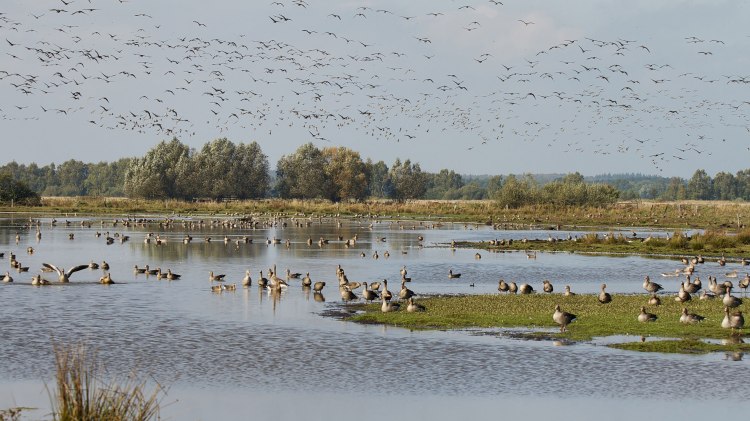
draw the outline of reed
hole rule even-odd
[[[87,421],[102,420],[121,421],[128,420],[141,421],[159,419],[161,399],[166,391],[158,384],[149,392],[147,382],[132,374],[123,379],[106,380],[103,376],[104,370],[97,360],[96,352],[89,350],[84,344],[70,345],[54,344],[56,372],[55,394],[51,396],[53,411],[53,419],[57,421]]]

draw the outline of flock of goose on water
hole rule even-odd
[[[725,315],[720,326],[733,331],[744,327],[744,317],[742,311],[736,310],[743,302],[742,298],[732,295],[733,283],[729,280],[719,283],[716,277],[708,275],[708,287],[704,289],[700,277],[691,278],[694,274],[696,266],[705,263],[703,256],[696,256],[691,259],[682,258],[685,268],[660,274],[664,277],[685,276],[685,281],[680,283],[679,290],[673,299],[681,304],[691,300],[695,294],[701,300],[721,299]],[[405,285],[411,281],[405,264],[400,270],[400,289],[392,291],[388,289],[388,280],[373,282],[350,282],[342,266],[338,265],[335,273],[342,302],[349,302],[362,300],[366,302],[381,301],[381,312],[387,313],[400,310],[404,302],[406,312],[421,312],[426,310],[425,306],[414,301],[415,292]],[[255,284],[271,293],[279,293],[289,287],[292,281],[299,280],[303,289],[313,291],[316,301],[326,301],[322,294],[326,281],[313,282],[308,271],[304,276],[287,268],[284,278],[280,277],[275,264],[265,272],[260,271]],[[114,284],[107,261],[100,264],[93,261],[67,268],[43,262],[39,274],[32,277],[31,285],[38,286],[53,284],[42,277],[42,272],[56,273],[58,284],[69,283],[74,274],[85,269],[101,269],[104,273],[99,279],[100,284]],[[158,267],[154,269],[147,264],[143,267],[134,266],[133,272],[136,276],[142,274],[172,281],[180,279],[182,275]],[[249,221],[240,222],[228,220],[209,222],[213,226],[235,228],[239,226],[278,225],[288,226],[286,220],[274,219],[262,222],[253,218]],[[536,292],[533,286],[527,283],[518,284],[499,279],[497,289],[502,294],[531,294]],[[211,292],[235,291],[238,285],[225,282],[226,275],[209,271],[208,277]],[[647,274],[641,287],[649,294],[647,305],[660,306],[662,298],[657,294],[664,289],[659,283],[653,282]],[[564,311],[558,304],[551,319],[560,326],[560,332],[566,331],[568,325],[577,319],[577,315]],[[704,321],[704,316],[688,312],[684,306],[678,320],[683,323],[690,324]],[[644,304],[637,315],[637,321],[644,322],[657,322],[658,316],[648,312]],[[28,272],[30,268],[21,264],[12,251],[9,255],[9,265],[19,273]],[[606,291],[607,285],[603,283],[597,296],[598,301],[604,305],[612,302],[612,295]],[[163,244],[168,240],[158,234],[148,233],[144,240],[145,244]],[[120,224],[127,227],[136,224],[146,225],[155,221],[123,219],[112,223],[114,227]],[[750,273],[738,279],[737,286],[745,291],[750,285]],[[248,268],[241,282],[241,286],[247,288],[253,284],[251,272]],[[182,221],[183,227],[188,228],[204,227],[204,221]],[[107,244],[111,244],[117,236],[121,242],[127,241],[128,236],[117,233],[112,237],[107,233],[106,238]],[[41,241],[40,221],[32,221],[25,228],[36,227],[36,240]],[[311,219],[291,218],[292,223],[298,226],[309,226]],[[541,288],[543,292],[551,294],[554,290],[552,282],[544,280]],[[237,246],[243,243],[253,243],[251,238],[244,236],[235,240]],[[563,297],[576,295],[568,284],[564,286]],[[460,279],[461,274],[448,269],[447,279]],[[15,282],[7,270],[0,280],[5,283]],[[177,222],[168,219],[158,223],[163,229]],[[348,248],[357,242],[356,233],[353,238],[342,242]],[[727,278],[738,278],[736,269],[725,274]],[[716,261],[723,268],[728,260],[723,256]],[[282,240],[268,238],[267,244],[280,244]],[[186,245],[193,240],[187,233],[182,240]],[[321,237],[318,243],[321,247],[330,241]],[[91,228],[91,222],[81,221],[82,226]],[[739,263],[743,266],[750,264],[744,257]],[[36,251],[30,246],[25,251],[30,255]],[[232,241],[225,234],[223,243],[228,244]],[[377,260],[380,256],[376,251],[371,257]],[[481,259],[481,255],[477,252],[474,259]],[[204,242],[210,242],[210,237],[204,237]],[[307,242],[309,247],[313,242],[311,237]],[[386,250],[383,258],[388,258],[389,254]],[[420,246],[424,237],[419,235]],[[16,235],[16,244],[20,239],[20,235]],[[97,231],[96,238],[101,237],[101,233]],[[58,222],[53,218],[52,227]],[[288,239],[285,247],[291,246]],[[75,238],[71,232],[69,239]],[[0,253],[1,259],[5,253]]]

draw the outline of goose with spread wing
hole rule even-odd
[[[72,267],[66,271],[51,264],[43,263],[42,265],[58,273],[58,281],[61,283],[66,283],[70,282],[70,277],[74,273],[81,270],[89,268],[89,264],[80,265]]]

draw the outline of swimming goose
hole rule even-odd
[[[513,281],[508,285],[508,292],[514,294],[515,294],[518,292],[518,288],[517,284]]]
[[[405,300],[413,296],[414,295],[413,291],[406,287],[405,285],[405,281],[402,280],[400,292],[399,290],[399,298],[403,300]]]
[[[100,267],[104,270],[108,270],[110,269],[110,265],[105,261],[102,261],[102,263]]]
[[[653,306],[657,306],[661,305],[661,301],[659,297],[654,293],[651,294],[653,295],[649,298],[648,303],[649,305]]]
[[[35,286],[48,285],[51,283],[47,280],[42,278],[41,273],[40,275],[36,275],[32,277],[32,280],[31,285]]]
[[[245,287],[251,286],[252,281],[250,273],[249,269],[248,271],[247,269],[244,278],[243,276],[242,282],[242,286]]]
[[[113,281],[109,272],[108,272],[103,276],[99,279],[100,284],[107,284],[105,285],[114,284],[116,283]]]
[[[10,275],[8,271],[6,271],[6,272],[2,279],[3,282],[8,283],[13,282],[13,278]]]
[[[258,286],[261,287],[267,287],[269,282],[268,279],[263,276],[262,269],[260,272],[259,270]]]
[[[158,269],[150,269],[149,265],[145,265],[145,273],[148,275],[157,275],[159,270]]]
[[[325,287],[326,283],[322,281],[317,281],[319,282],[315,282],[313,286],[313,291],[317,293],[320,293],[323,289]]]
[[[577,319],[577,316],[571,313],[566,312],[562,311],[560,306],[556,304],[555,310],[552,317],[554,322],[560,325],[560,331],[563,332],[567,330],[567,325],[571,323]]]
[[[45,267],[52,269],[58,273],[58,280],[62,283],[66,283],[70,281],[70,276],[74,273],[81,270],[88,268],[88,265],[81,265],[75,266],[70,268],[67,272],[53,265],[46,263],[41,264]]]
[[[605,291],[606,286],[607,285],[603,283],[601,286],[601,290],[598,296],[598,298],[599,302],[603,304],[610,303],[612,300],[611,294],[610,294]]]
[[[309,273],[308,271],[303,279],[302,277],[302,286],[304,286],[308,287],[312,285],[312,281],[309,275]]]
[[[742,299],[731,295],[731,291],[732,287],[731,286],[727,286],[726,288],[726,292],[722,300],[723,304],[729,308],[734,308],[740,306],[742,303]]]
[[[381,306],[381,312],[385,313],[399,310],[400,306],[400,304],[399,303],[391,302],[387,300],[383,297],[381,296],[382,303]]]
[[[726,262],[725,256],[723,254],[720,259],[716,262],[721,266],[725,266]]]
[[[534,292],[534,290],[532,286],[526,283],[522,283],[518,288],[518,292],[522,294],[530,294]]]
[[[657,316],[655,314],[651,313],[647,313],[646,310],[645,306],[642,306],[641,309],[640,313],[638,316],[638,321],[641,322],[652,322],[657,320]]]
[[[374,300],[379,298],[378,294],[374,291],[370,290],[368,287],[368,283],[364,281],[363,286],[364,284],[364,289],[362,293],[362,298],[366,299],[365,300],[365,301],[370,302]]]
[[[481,254],[477,252],[474,257],[476,258],[474,259],[480,260],[481,258]]]
[[[643,287],[646,291],[651,293],[655,293],[663,289],[663,287],[659,284],[651,281],[648,275],[646,275],[643,283]]]
[[[565,286],[564,296],[575,296],[576,294],[572,292],[570,286],[568,285]]]
[[[741,329],[744,325],[744,317],[741,311],[734,312],[730,314],[729,307],[725,306],[724,310],[725,314],[721,324],[721,328],[732,329],[733,332],[735,329]]]
[[[543,283],[543,291],[547,293],[552,293],[553,291],[553,286],[550,281],[546,280],[544,280]]]
[[[292,273],[287,267],[286,272],[286,274],[288,279],[297,279],[301,277],[301,273]]]
[[[705,319],[705,317],[703,316],[698,315],[694,313],[688,313],[688,309],[685,307],[683,307],[682,313],[679,319],[681,323],[690,324],[697,323]]]
[[[498,291],[503,292],[508,292],[509,288],[509,285],[502,279],[500,279],[498,283]]]
[[[407,301],[407,309],[406,307],[407,312],[422,312],[426,311],[426,307],[423,305],[416,303],[414,303],[413,298],[410,297]]]
[[[461,274],[459,273],[453,273],[451,268],[449,271],[448,278],[460,278],[461,276]]]
[[[212,271],[210,271],[209,276],[209,281],[212,282],[216,281],[217,282],[223,282],[225,277],[225,274],[214,274],[214,272]]]
[[[236,284],[220,284],[221,289],[224,290],[231,291],[235,291],[236,289]]]
[[[211,287],[211,291],[214,292],[222,292],[222,286],[220,285],[212,285]]]
[[[134,268],[134,273],[137,274],[142,274],[146,273],[146,268],[139,268],[138,265],[135,265]]]
[[[89,269],[98,269],[100,265],[92,260],[91,260],[88,266]]]
[[[166,275],[166,279],[171,280],[176,280],[180,279],[181,275],[172,272],[171,269],[168,269]]]

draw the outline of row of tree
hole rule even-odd
[[[436,173],[423,172],[419,164],[398,159],[390,167],[382,161],[363,160],[358,152],[342,147],[318,148],[312,143],[304,144],[291,154],[281,157],[272,172],[267,157],[257,143],[236,144],[223,137],[207,143],[199,150],[192,149],[176,139],[159,143],[141,158],[125,158],[112,162],[86,163],[75,160],[40,167],[35,164],[24,165],[12,162],[0,167],[0,200],[6,202],[26,196],[123,196],[156,199],[176,198],[188,200],[196,198],[216,199],[227,198],[249,199],[271,197],[312,199],[317,198],[339,201],[385,198],[400,200],[419,198],[430,199],[496,199],[502,206],[515,207],[526,204],[547,203],[566,205],[586,204],[599,206],[620,199],[644,198],[673,200],[688,199],[750,200],[750,170],[739,171],[736,175],[720,172],[713,178],[700,169],[689,179],[636,175],[604,175],[586,179],[579,174],[536,176],[463,176],[450,169],[444,169]]]

